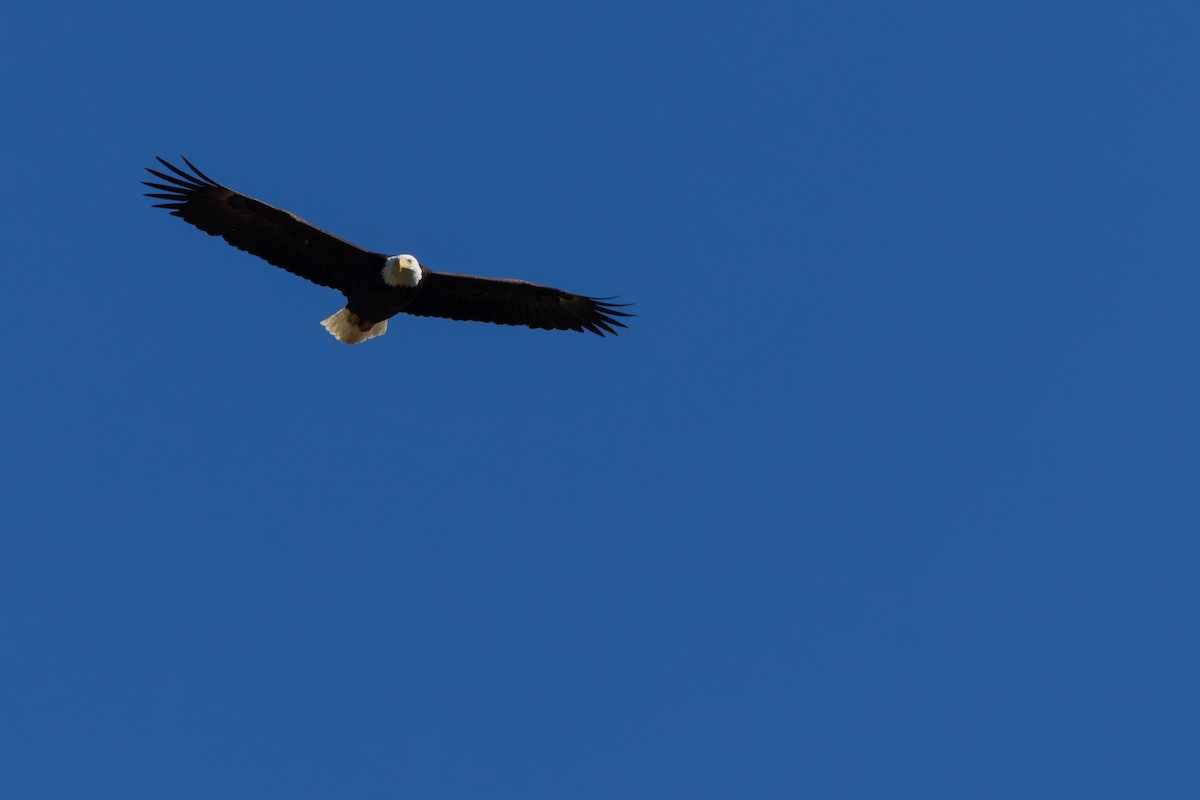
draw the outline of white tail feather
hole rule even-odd
[[[357,344],[384,334],[387,329],[387,320],[377,323],[363,330],[361,318],[344,308],[320,323],[325,329],[339,341],[348,344]]]

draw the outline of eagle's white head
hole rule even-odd
[[[407,254],[387,257],[382,273],[382,278],[387,285],[395,287],[416,287],[420,282],[423,275],[422,267],[414,256]]]

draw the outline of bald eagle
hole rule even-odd
[[[589,331],[602,337],[625,325],[616,318],[630,316],[608,298],[587,297],[519,280],[487,278],[431,271],[410,254],[388,255],[365,250],[308,223],[293,214],[231,190],[215,182],[184,158],[191,174],[160,158],[156,159],[171,173],[145,168],[164,183],[142,182],[154,190],[145,196],[166,201],[155,204],[212,236],[220,236],[229,244],[314,283],[340,291],[348,299],[345,307],[320,323],[341,343],[356,344],[381,335],[387,331],[387,320],[398,313],[546,329]]]

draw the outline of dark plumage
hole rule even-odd
[[[315,227],[291,213],[233,191],[212,180],[183,158],[192,175],[160,158],[169,173],[147,168],[149,172],[166,183],[143,182],[155,191],[146,195],[166,202],[155,204],[212,236],[217,234],[230,244],[312,282],[340,291],[347,299],[347,307],[322,323],[341,342],[356,343],[386,332],[386,320],[399,313],[547,329],[589,331],[598,335],[612,334],[625,325],[616,318],[630,316],[606,298],[592,298],[518,280],[496,279],[437,272],[427,269],[409,255],[391,256],[366,250]]]

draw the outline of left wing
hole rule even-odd
[[[601,336],[618,333],[613,327],[626,327],[616,317],[633,316],[617,309],[628,305],[610,303],[608,298],[591,298],[519,280],[496,279],[437,272],[423,268],[423,290],[403,311],[409,314],[519,326],[540,329],[588,331]]]

